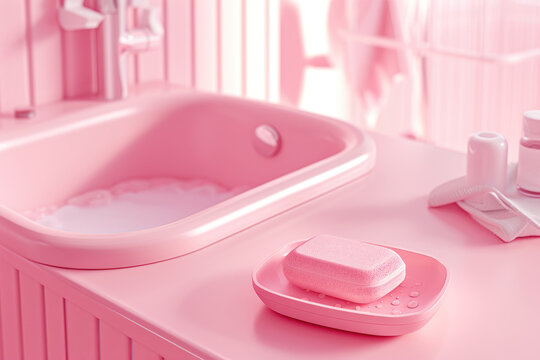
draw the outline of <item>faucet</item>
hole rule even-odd
[[[97,0],[97,11],[84,7],[83,0],[64,0],[64,4],[59,10],[59,23],[65,30],[98,29],[97,54],[98,93],[106,100],[124,99],[127,95],[126,57],[130,53],[147,51],[158,47],[161,43],[164,31],[159,16],[159,8],[150,6],[148,0]],[[126,21],[126,15],[128,7],[134,7],[137,11],[137,27],[127,30]]]

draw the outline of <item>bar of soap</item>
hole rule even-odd
[[[303,243],[289,253],[283,261],[283,268],[286,278],[293,284],[299,287],[357,303],[368,303],[383,297],[399,285],[405,279],[406,267],[404,262],[396,252],[384,247],[365,243],[357,240],[326,235],[318,235]]]

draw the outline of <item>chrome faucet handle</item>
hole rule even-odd
[[[156,7],[144,7],[139,10],[140,12],[139,23],[142,28],[146,28],[153,36],[162,36],[164,33],[164,29],[160,17],[160,9]]]
[[[148,31],[152,37],[160,37],[164,34],[164,30],[160,16],[160,9],[155,6],[151,6],[149,0],[125,0],[125,7],[131,7],[137,9],[137,18],[138,28],[142,30]]]
[[[137,26],[129,29],[125,29],[120,40],[123,51],[136,52],[148,51],[159,47],[162,43],[164,33],[164,29],[162,24],[160,8],[155,6],[151,6],[148,0],[116,0],[123,4],[124,8],[132,7],[136,10]]]
[[[64,0],[63,5],[58,10],[58,19],[61,27],[65,30],[73,30],[92,29],[97,28],[103,19],[103,15],[93,10],[88,8],[83,5],[83,0]]]

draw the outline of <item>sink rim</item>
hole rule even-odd
[[[358,128],[344,122],[324,116],[305,112],[285,106],[235,98],[234,101],[258,103],[262,106],[283,109],[298,115],[306,116],[327,122],[336,127],[344,136],[345,147],[335,154],[248,190],[233,197],[189,216],[164,225],[135,231],[109,234],[88,234],[63,231],[41,225],[4,205],[0,205],[0,244],[34,261],[59,267],[92,269],[117,268],[141,265],[161,261],[180,256],[199,250],[265,220],[319,196],[367,173],[373,168],[375,161],[375,145],[369,136]],[[203,96],[211,98],[230,98],[226,96],[183,90],[181,96]],[[71,119],[69,126],[83,126],[79,123],[73,124],[73,112],[62,116]],[[89,111],[74,112],[85,120],[84,114],[97,112],[93,109]],[[96,113],[102,113],[110,104],[106,104]],[[105,115],[103,121],[111,121],[113,117]],[[269,209],[277,204],[278,209]],[[60,125],[66,119],[59,119]],[[111,105],[114,110],[119,105]],[[18,139],[12,135],[10,139]],[[175,91],[173,96],[179,96]]]

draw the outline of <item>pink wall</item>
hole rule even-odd
[[[129,56],[128,77],[132,85],[156,81],[164,81],[205,90],[214,91],[264,100],[277,100],[278,63],[275,59],[279,52],[277,40],[278,33],[279,0],[248,1],[244,0],[150,0],[153,4],[163,8],[163,21],[166,31],[162,47],[155,51]],[[95,94],[97,86],[95,76],[96,35],[94,30],[87,30],[66,32],[60,29],[57,19],[57,9],[62,0],[0,0],[0,115],[10,116],[16,107],[32,105],[37,106],[65,99]],[[94,9],[96,0],[86,0],[85,5]],[[134,22],[132,13],[129,22]]]
[[[132,85],[156,81],[164,81],[202,90],[286,103],[306,110],[348,120],[360,126],[395,135],[407,133],[442,146],[464,151],[468,137],[473,131],[490,130],[504,134],[511,142],[510,153],[515,155],[521,130],[521,112],[540,107],[540,35],[540,8],[535,1],[481,0],[474,2],[467,0],[407,0],[379,0],[389,6],[356,0],[149,0],[163,9],[166,33],[161,48],[156,51],[129,56],[128,79]],[[57,8],[62,0],[0,0],[0,116],[11,116],[15,107],[32,105],[37,106],[60,100],[95,94],[97,86],[95,76],[96,35],[94,30],[67,32],[60,29],[57,20]],[[358,12],[358,19],[349,31],[370,36],[388,36],[399,45],[385,52],[400,63],[398,68],[388,66],[384,61],[373,61],[370,54],[382,51],[361,39],[345,41],[340,33],[352,11],[344,11],[346,3],[375,6],[375,10]],[[417,33],[423,34],[421,40],[432,46],[473,53],[488,60],[408,51],[418,43]],[[358,73],[370,74],[370,81],[358,82],[351,86],[351,79]],[[517,54],[530,54],[526,60],[507,61]],[[393,29],[388,35],[379,31],[383,24]],[[336,14],[333,27],[326,21],[331,13]],[[339,52],[347,54],[347,61],[337,61]],[[97,0],[84,0],[87,6],[94,7]]]

